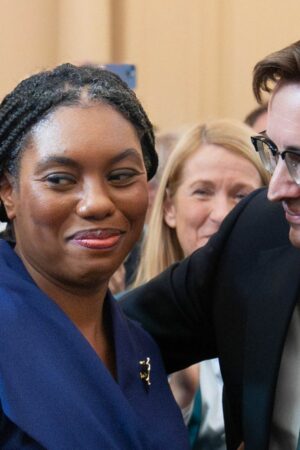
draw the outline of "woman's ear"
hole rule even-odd
[[[164,220],[169,227],[172,228],[176,228],[176,207],[174,201],[174,197],[175,196],[171,197],[168,191],[166,193],[166,197],[164,201],[164,210],[163,212],[164,216]]]
[[[12,221],[15,217],[15,201],[14,197],[15,187],[14,182],[11,176],[7,173],[5,173],[2,177],[0,181],[0,198],[3,206],[4,206],[6,213],[7,217]]]

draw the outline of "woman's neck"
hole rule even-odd
[[[100,358],[114,378],[116,377],[115,360],[114,344],[110,326],[110,318],[106,317],[104,303],[105,298],[107,291],[107,283],[95,292],[88,292],[84,290],[75,293],[51,288],[46,293],[64,312],[79,330]]]
[[[84,286],[69,286],[47,279],[31,267],[27,269],[38,287],[50,298],[54,301],[74,324],[89,343],[110,372],[115,378],[115,357],[113,339],[109,325],[109,318],[105,319],[104,308],[104,302],[108,287],[108,282],[97,283],[97,285],[92,288]]]

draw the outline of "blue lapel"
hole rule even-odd
[[[245,449],[268,450],[268,444],[276,384],[284,342],[293,310],[299,295],[300,269],[300,252],[290,245],[261,253],[253,281],[253,289],[255,293],[253,297],[253,302],[248,305],[245,347],[243,406],[243,418],[244,438],[246,445]]]
[[[112,332],[116,353],[117,382],[115,381],[85,338],[59,307],[38,288],[30,277],[19,258],[6,243],[0,241],[0,399],[4,415],[21,430],[45,448],[58,450],[79,449],[97,450],[103,448],[112,450],[127,449],[142,450],[165,447],[174,436],[173,449],[187,448],[187,437],[180,410],[176,406],[167,382],[162,361],[153,340],[135,324],[125,319],[117,304],[108,293],[105,302],[105,309],[112,322]],[[140,379],[141,368],[139,361],[151,358],[151,388]],[[162,414],[162,405],[166,413]]]
[[[0,392],[1,404],[4,414],[22,430],[47,449],[65,450],[71,448],[87,448],[91,450],[102,448],[116,449],[123,448],[148,449],[147,440],[143,428],[139,426],[141,420],[123,393],[119,384],[113,379],[92,348],[74,325],[55,303],[40,291],[31,279],[18,257],[7,245],[1,242],[0,247],[0,344]],[[132,385],[131,392],[136,388],[135,394],[143,405],[144,385],[135,382],[139,377],[138,360],[146,355],[132,343],[127,323],[121,320],[121,314],[116,307],[113,300],[107,298],[106,302],[112,316],[115,339],[121,341],[122,348],[117,351],[117,370],[120,381],[124,386],[131,370],[130,365],[136,364],[136,379],[131,380]],[[129,360],[121,360],[127,355]]]

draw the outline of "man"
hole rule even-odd
[[[266,134],[254,138],[253,142],[267,168],[274,172],[268,191],[268,200],[264,190],[257,191],[240,203],[228,217],[219,231],[207,245],[179,264],[175,265],[154,280],[129,294],[123,303],[123,307],[127,314],[139,321],[150,331],[160,345],[168,372],[176,371],[197,361],[219,356],[224,383],[224,414],[228,449],[244,448],[250,450],[296,450],[299,436],[300,418],[300,269],[300,154],[300,41],[263,59],[255,66],[253,86],[256,99],[261,100],[261,91],[270,91],[269,82],[275,84],[269,104]]]

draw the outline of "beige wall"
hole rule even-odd
[[[57,22],[56,18],[57,10],[57,0],[0,0],[0,80],[0,93],[1,97],[11,89],[20,80],[32,72],[56,63],[57,31]]]
[[[0,80],[0,93],[1,97],[15,86],[16,82],[33,72],[67,61],[74,62],[99,61],[104,62],[111,61],[111,19],[110,15],[111,1],[109,0],[0,0],[0,59],[1,63]]]
[[[97,61],[105,62],[110,61],[111,57],[111,8],[110,0],[58,0],[58,35],[57,58],[58,62],[72,61],[79,62],[86,62]]]
[[[111,62],[121,62],[136,63],[138,71],[138,83],[137,92],[152,120],[162,131],[207,118],[226,116],[241,118],[255,105],[251,90],[251,73],[255,62],[270,52],[278,49],[300,38],[299,24],[300,4],[298,0],[209,0],[88,0],[0,0],[1,13],[0,18],[0,97],[4,95],[21,79],[34,71],[66,61],[78,62],[91,61],[100,63]]]

